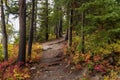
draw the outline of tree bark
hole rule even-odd
[[[10,10],[10,7],[8,5],[8,0],[5,0],[5,5],[7,10],[6,11]],[[7,13],[6,20],[6,24],[8,24],[9,18],[10,13]]]
[[[65,37],[65,41],[69,40],[68,39],[68,29],[67,29]]]
[[[2,39],[3,46],[4,56],[4,60],[7,61],[8,59],[8,45],[7,44],[8,42],[6,29],[5,20],[4,9],[3,4],[3,0],[1,0],[1,20],[2,24],[1,29],[2,29],[2,33],[3,41]]]
[[[35,4],[35,0],[32,0],[32,13],[31,20],[30,31],[28,43],[28,58],[31,59],[31,55],[32,47],[33,38],[34,30],[34,16]]]
[[[19,0],[19,32],[20,36],[19,45],[19,51],[18,58],[18,62],[24,62],[25,64],[26,58],[26,0]]]
[[[70,19],[69,12],[70,14],[69,10],[69,7],[67,7],[66,12],[66,14],[67,24],[69,24],[69,17]],[[66,30],[65,41],[69,40],[68,39],[69,27],[69,25]],[[68,6],[69,6],[69,5],[68,4]]]
[[[49,37],[48,28],[48,0],[46,0],[46,21],[45,26],[46,28],[45,39],[47,41]]]
[[[37,27],[37,6],[38,0],[35,0],[35,8],[34,21],[34,41],[38,40],[37,39],[37,29],[36,31]]]
[[[70,12],[70,16],[69,25],[68,38],[68,46],[71,47],[72,43],[72,33],[73,21],[73,9],[71,9]]]
[[[57,14],[57,18],[56,16],[57,19],[55,23],[55,27],[54,30],[56,37],[57,40],[59,37],[59,25],[60,27],[59,23],[59,19],[58,16],[59,18],[58,13],[59,9],[56,3],[55,3],[54,7],[55,9],[54,13]]]
[[[59,37],[58,32],[58,24],[56,23],[54,30],[55,31],[56,39],[60,38]]]
[[[59,37],[62,37],[62,21],[63,23],[62,18],[62,9],[60,7],[59,11],[60,10],[59,23],[59,29],[58,34],[59,32]]]
[[[83,10],[82,15],[82,20],[81,33],[81,52],[84,53],[85,53],[84,46],[84,32],[85,20],[85,12]]]
[[[56,39],[60,38],[61,36],[62,38],[62,30],[63,24],[62,26],[63,22],[62,19],[63,15],[62,17],[62,11],[61,7],[55,6],[56,8],[56,13],[59,13],[58,17],[57,15],[58,19],[56,22],[55,31]]]

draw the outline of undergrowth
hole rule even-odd
[[[31,63],[34,63],[39,61],[41,57],[42,48],[40,44],[38,43],[34,43],[32,47],[32,53],[31,60],[28,61],[28,58],[25,64],[25,66],[21,67],[21,64],[24,64],[22,63],[16,63],[18,52],[18,45],[14,45],[10,44],[8,45],[9,59],[7,62],[3,62],[3,55],[4,54],[0,54],[1,58],[0,56],[0,63],[1,61],[0,66],[0,80],[26,80],[30,78],[31,76],[30,69]],[[2,51],[0,48],[1,52],[2,53]],[[1,49],[1,44],[0,47]],[[27,51],[27,46],[26,49]]]
[[[118,74],[120,74],[120,43],[119,39],[116,43],[110,43],[110,44],[102,42],[104,44],[102,45],[98,45],[100,46],[93,45],[94,43],[90,41],[85,38],[86,39],[85,46],[85,51],[86,51],[83,55],[80,50],[81,48],[80,41],[81,43],[79,36],[77,36],[73,38],[73,43],[70,49],[69,47],[68,49],[67,44],[66,45],[64,48],[64,53],[65,55],[69,55],[69,59],[67,60],[69,64],[73,65],[75,68],[76,69],[82,70],[87,67],[89,75],[96,75],[98,73],[102,75],[103,80],[115,80],[119,80],[120,78],[118,79]],[[89,80],[84,77],[82,80]]]

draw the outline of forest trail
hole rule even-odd
[[[64,54],[63,49],[66,44],[66,41],[65,43],[64,38],[62,38],[60,39],[51,41],[43,43],[42,42],[43,52],[40,62],[36,63],[31,67],[31,71],[32,75],[31,80],[83,80],[82,78],[84,75],[85,73],[85,75],[88,74],[87,70],[88,72],[87,68],[81,69],[83,70],[72,69],[72,67],[65,61],[66,57]],[[99,75],[95,75],[97,76],[89,76],[89,80],[101,80]]]
[[[48,42],[42,44],[43,48],[43,54],[41,59],[39,63],[34,64],[31,69],[32,71],[32,76],[31,80],[79,80],[74,78],[78,78],[80,77],[80,73],[79,71],[71,72],[64,60],[65,56],[63,54],[63,47],[65,44],[65,42],[63,38],[61,38],[61,39]]]

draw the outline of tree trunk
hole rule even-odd
[[[46,27],[45,40],[47,41],[49,37],[48,28],[48,0],[46,0],[46,21],[45,25]]]
[[[24,62],[25,64],[26,58],[26,0],[19,0],[19,28],[20,26],[19,31],[20,36],[19,45],[19,51],[18,58],[18,62]]]
[[[28,43],[28,58],[31,59],[31,55],[32,45],[33,40],[34,28],[34,12],[35,4],[35,0],[32,0],[32,13],[31,20],[30,31]]]
[[[4,60],[7,61],[8,59],[8,47],[7,42],[8,44],[7,35],[5,21],[4,11],[3,4],[3,0],[1,0],[1,18],[2,26],[1,27],[3,39],[2,41],[3,45],[4,56]]]
[[[70,9],[69,5],[69,3],[66,9],[66,15],[67,23],[68,25],[66,26],[68,26],[66,30],[65,40],[66,40],[67,42],[68,38],[69,34],[68,36],[69,30],[69,24],[70,20],[69,22],[70,16],[70,14],[69,7]]]
[[[5,3],[6,11],[10,10],[10,7],[8,5],[8,0],[5,0]],[[7,13],[6,20],[6,24],[8,24],[9,18],[10,13]]]
[[[56,22],[55,31],[56,39],[60,37],[62,37],[62,26],[63,28],[62,23],[62,11],[60,7],[56,6],[56,13],[59,13],[58,17],[57,15],[58,19]]]
[[[38,0],[35,0],[35,8],[34,21],[34,41],[38,40],[37,39],[37,29],[36,31],[37,27],[37,4]]]
[[[73,9],[71,9],[70,12],[70,17],[69,24],[68,37],[68,46],[71,47],[72,43],[72,32],[73,20]]]
[[[56,6],[56,2],[54,6],[55,10],[54,13],[58,15],[56,17],[57,19],[55,23],[55,27],[54,30],[56,37],[57,40],[59,37],[59,25],[60,27],[59,23],[59,19],[58,16],[59,18],[58,13],[59,9],[57,5]]]
[[[65,37],[65,41],[69,40],[68,39],[68,29],[67,29]]]
[[[62,37],[62,9],[61,8],[59,9],[60,11],[59,23],[59,31],[58,34],[59,32],[59,37]]]
[[[56,23],[54,31],[55,31],[56,39],[60,38],[59,37],[58,32],[58,24]]]
[[[85,12],[82,12],[82,20],[81,33],[81,48],[82,46],[81,51],[83,53],[85,53],[84,48],[84,31],[85,19]]]

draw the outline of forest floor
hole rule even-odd
[[[55,40],[43,43],[42,45],[43,49],[43,53],[41,58],[39,62],[32,65],[31,70],[32,75],[31,80],[84,80],[82,79],[81,79],[84,73],[85,74],[87,71],[87,69],[81,70],[72,69],[69,64],[65,61],[66,57],[64,54],[63,47],[64,47],[66,43],[62,37],[61,39],[57,40]],[[96,77],[90,77],[92,78],[88,80],[100,80],[99,77],[98,77],[94,76]]]

